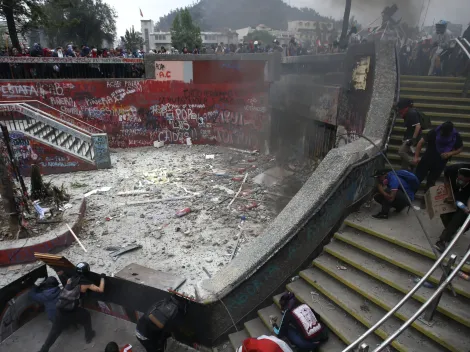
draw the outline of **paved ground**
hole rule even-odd
[[[361,207],[361,211],[351,214],[347,219],[359,224],[362,226],[373,229],[378,232],[391,236],[399,240],[421,248],[427,251],[432,251],[430,246],[416,216],[412,210],[407,214],[406,210],[399,214],[391,212],[388,220],[380,220],[372,218],[371,215],[376,213],[380,210],[380,206],[373,201]],[[444,228],[439,217],[430,219],[425,210],[421,209],[416,211],[423,224],[425,229],[429,236],[433,244],[437,241]],[[461,256],[468,250],[470,243],[470,237],[469,232],[465,232],[455,246],[455,253]],[[421,206],[420,202],[415,202],[415,206]]]
[[[62,334],[50,350],[50,352],[82,351],[97,352],[103,352],[107,343],[114,340],[121,347],[128,343],[133,346],[133,352],[145,352],[135,337],[135,324],[107,315],[93,311],[90,311],[92,315],[92,320],[93,328],[96,332],[96,336],[90,345],[85,343],[83,327],[78,328],[81,330],[68,329]],[[51,326],[45,313],[43,313],[22,327],[0,344],[0,352],[34,352],[39,350],[46,338]]]
[[[203,267],[211,274],[228,264],[238,243],[237,255],[257,237],[261,235],[267,223],[279,213],[313,171],[314,164],[292,164],[284,165],[293,175],[277,181],[277,185],[268,186],[255,184],[253,178],[266,170],[277,166],[273,156],[244,153],[221,147],[207,146],[184,146],[180,145],[161,148],[144,148],[120,150],[112,154],[113,169],[49,176],[44,179],[58,185],[64,183],[74,197],[101,187],[112,187],[109,191],[90,195],[87,199],[88,206],[84,228],[80,237],[87,254],[76,244],[60,253],[73,262],[86,261],[92,265],[92,270],[112,275],[130,263],[134,263],[177,275],[187,279],[184,290],[190,294],[196,281],[207,277]],[[0,269],[0,284],[5,284],[31,269],[33,264]],[[143,248],[124,254],[115,261],[110,254],[113,250],[136,244]],[[248,171],[248,177],[238,198],[228,207],[243,182],[232,177],[243,178]],[[176,212],[187,207],[191,208],[191,213],[182,217],[175,217]],[[119,195],[123,192],[133,192],[133,195]],[[206,159],[206,154],[213,155],[215,159]],[[241,216],[246,216],[246,222],[241,223]],[[243,228],[240,243],[239,239],[241,224]],[[268,182],[277,178],[267,177]],[[249,209],[255,202],[256,208]]]

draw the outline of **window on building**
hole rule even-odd
[[[303,26],[303,22],[299,22],[298,26],[299,24],[299,27],[301,27]]]
[[[305,25],[306,27],[310,27],[310,22],[306,22]]]

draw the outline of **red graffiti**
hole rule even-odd
[[[166,73],[162,71],[159,72],[159,77],[162,78],[166,78],[171,79],[171,71],[166,71]]]

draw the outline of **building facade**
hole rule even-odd
[[[323,43],[331,43],[337,38],[339,33],[335,26],[334,22],[307,21],[288,21],[288,31],[295,33],[295,37],[302,41],[308,41],[315,42],[319,39]]]
[[[147,52],[150,50],[159,50],[163,45],[166,49],[170,49],[172,41],[171,32],[154,31],[154,22],[151,20],[141,20],[141,31],[144,41],[144,51]],[[227,30],[223,32],[201,32],[201,37],[203,46],[209,47],[212,45],[216,45],[220,43],[229,44],[238,44],[238,35],[236,31]],[[191,50],[194,48],[188,48]]]

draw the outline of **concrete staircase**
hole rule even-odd
[[[373,204],[350,216],[321,255],[313,261],[312,266],[299,273],[300,279],[288,284],[285,288],[294,293],[299,300],[308,304],[320,315],[330,330],[330,340],[322,347],[321,351],[341,351],[381,318],[385,313],[393,308],[415,284],[415,279],[421,277],[432,266],[434,255],[420,228],[417,220],[413,214],[393,214],[387,222],[371,218],[371,214],[377,211],[377,205]],[[420,320],[415,321],[412,326],[389,346],[389,351],[468,351],[470,344],[470,282],[457,278],[452,282],[458,297],[454,297],[450,291],[444,293],[431,326]],[[431,296],[435,289],[423,287],[396,314],[365,340],[372,349],[392,333],[405,321]],[[271,334],[269,315],[280,315],[279,296],[273,297],[273,304],[258,311],[258,318],[245,323],[245,329],[229,336],[234,348],[238,348],[245,337]],[[420,210],[419,215],[426,224],[426,228],[433,241],[437,239],[443,228],[437,219],[430,220],[424,212]],[[470,243],[470,238],[463,238],[455,248],[456,254],[461,255],[466,251]],[[434,285],[439,282],[441,271],[437,270],[429,281]]]
[[[98,164],[97,159],[109,159],[109,152],[106,135],[102,133],[98,130],[94,133],[81,127],[61,119],[42,109],[27,103],[0,103],[0,122],[6,125],[9,131],[18,131],[31,138],[60,151],[74,156],[84,161],[94,165]],[[97,150],[99,155],[95,155]]]
[[[400,97],[413,99],[416,108],[427,114],[431,118],[432,124],[436,127],[446,121],[452,121],[463,138],[464,146],[464,152],[452,159],[453,164],[463,162],[470,163],[470,149],[467,148],[470,144],[470,98],[462,98],[462,91],[464,86],[465,78],[455,77],[417,76],[401,76]],[[389,149],[387,154],[394,167],[400,168],[400,159],[398,155],[398,149],[402,142],[403,136],[405,129],[402,117],[397,117],[389,145]]]

